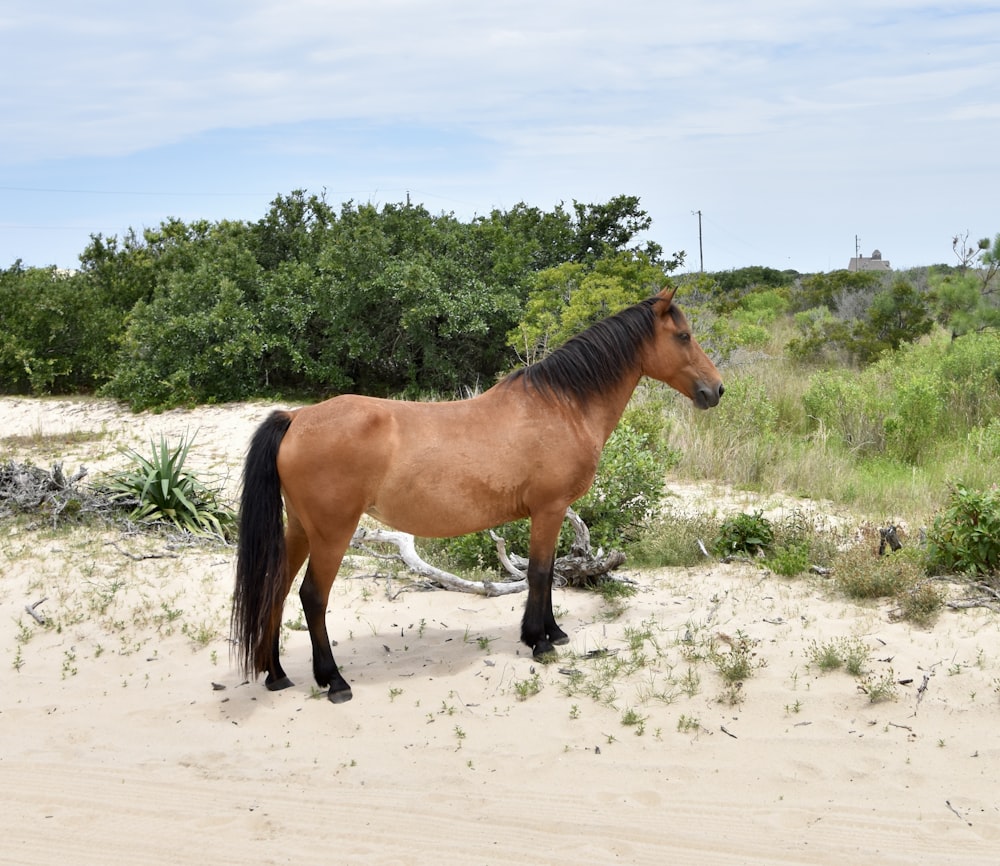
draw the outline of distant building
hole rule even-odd
[[[872,252],[871,257],[867,257],[860,256],[851,258],[848,266],[848,270],[853,272],[862,271],[888,271],[892,269],[889,261],[883,259],[880,251],[877,249]]]

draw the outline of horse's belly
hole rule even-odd
[[[488,500],[462,499],[427,496],[425,492],[410,491],[409,495],[393,497],[391,501],[377,501],[366,509],[366,513],[380,522],[396,530],[427,538],[458,536],[490,528],[526,516],[526,512],[512,503],[505,503],[501,497],[492,497]]]

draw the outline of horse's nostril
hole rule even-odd
[[[724,386],[720,383],[718,387],[718,394],[720,398],[724,394],[725,390]]]

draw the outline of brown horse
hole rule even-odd
[[[276,411],[255,431],[245,463],[232,626],[241,669],[250,676],[267,671],[265,685],[274,691],[291,685],[279,662],[279,631],[283,605],[298,570],[309,559],[299,594],[311,637],[314,677],[336,704],[353,696],[334,661],[325,621],[329,592],[361,515],[367,514],[396,529],[424,537],[451,537],[530,516],[528,591],[520,639],[541,658],[569,640],[554,619],[551,594],[556,543],[567,508],[591,487],[602,450],[643,374],[667,383],[704,409],[717,405],[724,389],[718,371],[691,335],[686,317],[673,302],[673,290],[666,290],[588,328],[538,363],[516,371],[485,392],[468,400],[438,403],[407,402],[346,395],[294,411]]]

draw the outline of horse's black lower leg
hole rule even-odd
[[[559,626],[556,622],[554,617],[552,601],[552,586],[553,582],[550,574],[549,583],[549,588],[545,614],[545,628],[546,634],[550,642],[555,645],[564,645],[569,643],[569,637]]]
[[[547,591],[545,599],[544,620],[544,627],[546,635],[551,643],[555,645],[566,645],[569,641],[569,637],[559,626],[556,622],[554,617],[552,597],[552,592],[554,580],[554,563],[549,569],[547,583]]]
[[[311,566],[308,566],[299,592],[312,643],[314,676],[318,686],[329,687],[328,698],[331,702],[340,703],[350,700],[353,696],[350,686],[340,673],[335,661],[326,628],[325,615],[328,592],[321,592],[314,577]]]
[[[293,685],[292,681],[286,675],[280,663],[279,657],[280,641],[280,635],[276,633],[272,644],[271,657],[265,682],[265,685],[268,690],[275,691],[287,688]]]
[[[551,598],[552,576],[552,559],[548,563],[541,565],[529,561],[527,572],[528,592],[522,624],[521,641],[531,648],[536,659],[543,660],[555,651],[555,645],[568,643],[568,637],[555,622]]]

